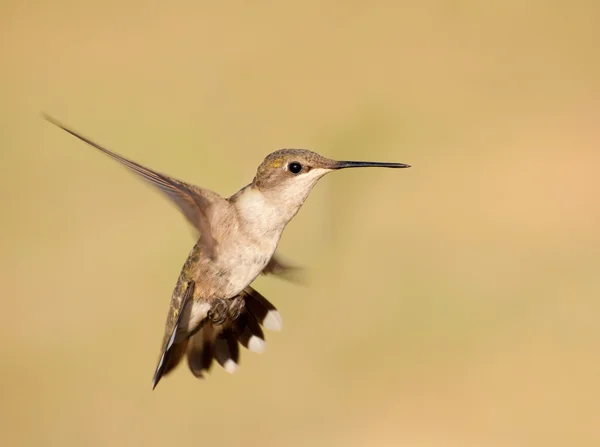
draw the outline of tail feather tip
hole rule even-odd
[[[238,365],[232,358],[228,359],[224,362],[223,367],[225,371],[231,374],[235,373],[238,369]]]
[[[282,318],[280,313],[277,310],[273,309],[267,313],[262,323],[265,328],[269,330],[276,331],[280,331],[282,328]]]
[[[265,348],[265,341],[259,337],[255,335],[252,335],[248,341],[248,349],[253,352],[260,353],[264,352]]]

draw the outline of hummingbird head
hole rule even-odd
[[[409,168],[408,164],[396,163],[352,161],[338,161],[329,159],[309,150],[301,149],[282,149],[269,154],[258,168],[256,175],[253,181],[253,186],[261,191],[265,195],[274,197],[279,201],[285,203],[292,213],[292,218],[298,210],[318,180],[326,174],[335,170],[357,167]]]

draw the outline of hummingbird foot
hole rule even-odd
[[[228,316],[229,300],[220,298],[221,299],[217,299],[211,308],[207,313],[207,317],[214,326],[218,326],[223,324],[227,319]]]
[[[235,321],[239,316],[244,308],[245,304],[244,297],[239,295],[232,299],[217,299],[207,314],[207,317],[213,326],[219,326],[223,324],[227,321]]]
[[[245,305],[245,298],[241,295],[237,295],[231,302],[228,311],[228,316],[231,321],[234,321],[238,319],[244,309]]]

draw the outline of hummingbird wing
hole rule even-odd
[[[187,342],[187,338],[184,343],[175,344],[175,341],[179,326],[185,313],[185,309],[193,295],[195,287],[195,282],[190,280],[187,284],[186,289],[177,309],[169,315],[169,320],[172,321],[171,318],[175,318],[175,322],[172,326],[172,330],[169,338],[165,338],[163,349],[153,379],[153,389],[156,387],[162,376],[178,363],[179,359],[185,352]],[[172,348],[176,348],[177,346],[181,352],[174,354]],[[170,358],[174,355],[173,359]]]
[[[200,232],[200,242],[212,260],[214,253],[214,240],[212,236],[208,212],[214,202],[222,198],[214,192],[184,182],[152,170],[117,154],[66,127],[50,116],[44,115],[46,120],[97,149],[125,166],[133,172],[161,190],[180,210],[191,224]]]
[[[300,267],[292,265],[284,261],[275,253],[262,271],[263,275],[273,274],[287,280],[297,283],[304,283],[305,279],[303,274],[304,269]]]

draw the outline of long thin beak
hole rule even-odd
[[[360,167],[373,167],[396,168],[407,168],[411,167],[410,165],[401,163],[374,162],[353,161],[338,161],[334,163],[333,169],[357,168]]]

